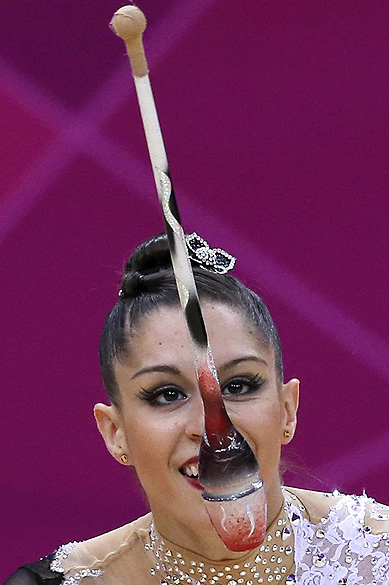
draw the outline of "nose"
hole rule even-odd
[[[204,430],[204,408],[202,400],[199,393],[192,397],[187,414],[185,433],[188,438],[198,441],[202,438]]]

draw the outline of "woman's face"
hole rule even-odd
[[[200,446],[204,425],[203,407],[196,381],[188,334],[181,310],[177,308],[161,308],[143,319],[130,340],[130,353],[127,360],[114,368],[121,398],[121,409],[96,406],[96,417],[109,449],[118,458],[122,452],[127,454],[147,495],[159,531],[168,539],[176,534],[179,526],[195,525],[202,530],[210,526],[197,480],[190,477],[196,474]],[[265,484],[268,498],[269,520],[276,516],[281,505],[280,483],[278,471],[281,445],[291,440],[284,437],[284,431],[288,429],[293,437],[298,395],[298,383],[295,379],[284,386],[277,381],[274,362],[274,351],[261,343],[256,328],[239,313],[224,305],[204,302],[203,313],[227,411],[234,425],[247,441],[256,455]]]

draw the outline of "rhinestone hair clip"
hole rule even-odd
[[[211,248],[207,242],[195,232],[185,235],[185,239],[189,258],[208,271],[220,274],[226,274],[234,268],[236,262],[236,258],[227,252],[220,248]],[[124,293],[121,288],[118,293],[119,297],[124,297]],[[143,278],[141,274],[139,278]]]
[[[196,233],[194,231],[193,233],[185,236],[185,239],[188,251],[189,258],[205,269],[220,274],[225,274],[234,268],[236,260],[236,258],[220,248],[211,248],[207,242]]]

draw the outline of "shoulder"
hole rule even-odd
[[[109,532],[81,542],[72,542],[62,545],[51,555],[35,563],[24,565],[8,578],[3,585],[52,585],[60,585],[60,583],[79,583],[83,577],[91,576],[96,577],[100,576],[107,563],[120,556],[121,552],[126,551],[131,556],[132,551],[135,556],[143,538],[148,533],[152,518],[150,513],[128,524]],[[67,576],[73,577],[68,581]]]
[[[107,564],[111,562],[125,551],[129,554],[132,549],[137,549],[143,536],[148,532],[152,519],[150,513],[128,524],[109,532],[81,542],[72,542],[66,545],[60,546],[54,554],[54,558],[51,564],[51,569],[62,573],[66,575],[71,573],[72,575],[82,570],[85,577],[88,571],[90,576],[99,576],[105,568]]]
[[[284,489],[294,497],[301,501],[305,507],[312,523],[316,524],[329,516],[332,511],[343,508],[349,514],[359,516],[368,530],[375,534],[385,534],[389,533],[389,506],[377,502],[365,494],[359,496],[343,494],[336,490],[332,493],[328,493],[302,489],[287,487]]]
[[[389,585],[389,508],[376,502],[364,494],[360,496],[340,494],[338,491],[331,494],[291,488],[285,488],[286,503],[289,510],[294,534],[295,558],[296,567],[295,571],[298,583],[315,583],[330,584],[341,583]]]

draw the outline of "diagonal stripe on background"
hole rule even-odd
[[[0,215],[0,244],[21,219],[29,212],[49,186],[77,152],[87,149],[92,137],[96,141],[101,127],[134,91],[129,65],[127,61],[116,70],[108,81],[93,98],[82,112],[70,112],[51,101],[32,84],[19,76],[6,64],[0,62],[0,77],[4,82],[4,89],[14,100],[47,124],[58,130],[59,134],[57,141],[44,151],[24,173],[19,184],[9,192],[3,195],[5,203]],[[157,67],[186,35],[202,16],[204,12],[214,4],[216,0],[201,0],[195,3],[186,0],[177,4],[150,32],[150,40],[147,45],[148,58],[151,65]],[[175,35],[165,36],[169,26]]]

